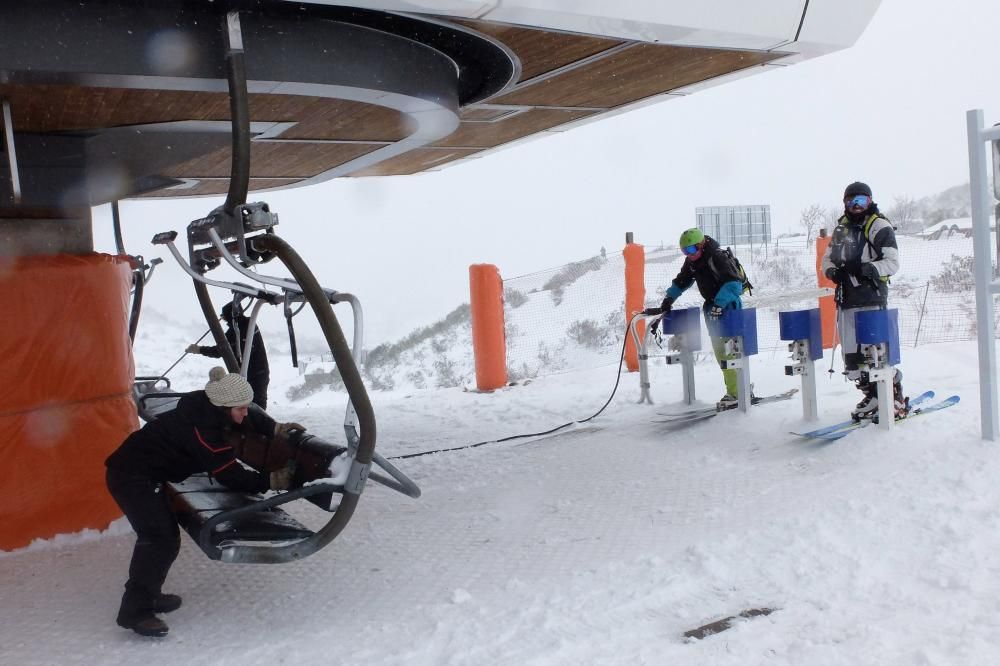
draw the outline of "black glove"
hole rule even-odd
[[[662,314],[662,308],[645,308],[641,314],[645,316],[656,316]]]
[[[709,317],[714,320],[719,320],[723,315],[725,309],[718,305],[713,305],[709,311]]]
[[[838,285],[846,281],[848,277],[847,271],[841,267],[832,267],[827,269],[825,273],[826,277]]]
[[[667,295],[662,301],[660,309],[662,313],[666,315],[670,313],[672,309],[672,305],[675,299]]]
[[[880,277],[878,270],[872,263],[862,263],[859,268],[856,274],[859,278],[873,280],[878,280]]]

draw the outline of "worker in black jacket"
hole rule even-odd
[[[249,492],[288,489],[295,470],[290,466],[266,475],[245,467],[236,459],[233,447],[227,443],[227,436],[233,428],[248,428],[268,437],[287,436],[292,429],[305,430],[296,423],[279,424],[262,411],[249,408],[254,392],[242,376],[217,367],[212,369],[205,390],[183,394],[175,409],[160,416],[129,435],[120,447],[106,459],[108,488],[137,535],[124,593],[117,619],[119,625],[146,636],[165,636],[169,627],[154,614],[175,611],[181,604],[180,596],[161,593],[161,587],[180,548],[179,530],[164,488],[164,482],[179,482],[196,473],[207,472],[228,488]]]
[[[246,377],[253,390],[253,402],[265,410],[267,409],[267,394],[269,382],[269,361],[259,328],[254,328]],[[225,336],[239,363],[245,350],[246,339],[250,321],[238,307],[234,310],[233,302],[224,305],[220,314],[227,326]],[[198,354],[212,358],[222,358],[222,353],[217,345],[200,346],[192,343],[186,349],[187,353]]]

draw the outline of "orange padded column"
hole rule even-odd
[[[818,298],[821,320],[823,348],[828,349],[834,346],[836,322],[836,306],[833,295]],[[822,268],[822,258],[830,242],[830,237],[825,235],[822,229],[820,235],[816,240],[816,264],[817,282],[819,287],[826,287],[835,288],[835,284],[824,275]]]
[[[635,343],[628,326],[632,316],[644,309],[645,296],[644,273],[645,262],[644,255],[644,246],[631,242],[631,232],[627,236],[627,243],[623,252],[625,263],[625,302],[626,336],[625,359],[628,372],[636,372],[639,368],[638,355]],[[642,327],[639,331],[640,339],[644,337],[646,331]]]
[[[496,266],[489,264],[476,264],[469,267],[472,329],[477,388],[486,392],[507,385],[506,351],[504,327],[503,296],[502,280]]]
[[[4,326],[0,328],[0,469],[0,551],[27,546],[33,540],[90,528],[103,529],[121,514],[105,487],[104,459],[139,425],[131,395],[134,370],[127,328],[131,270],[126,260],[108,255],[91,254],[21,257],[0,260],[0,293],[4,294]]]

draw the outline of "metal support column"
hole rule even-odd
[[[972,225],[973,229],[974,269],[976,288],[977,322],[977,339],[979,358],[981,433],[983,439],[996,441],[1000,428],[997,407],[996,358],[993,295],[1000,292],[1000,284],[994,278],[992,260],[987,167],[983,144],[992,141],[1000,141],[1000,128],[995,127],[985,131],[982,110],[969,110],[967,114]]]
[[[816,421],[818,417],[818,406],[817,397],[815,363],[810,353],[810,339],[793,340],[788,346],[791,353],[792,364],[785,367],[785,373],[790,376],[801,375],[803,403],[803,418],[808,421]]]

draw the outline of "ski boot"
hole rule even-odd
[[[899,420],[905,418],[910,413],[909,397],[904,395],[900,381],[893,384],[895,420]]]
[[[723,411],[736,408],[739,404],[738,397],[728,393],[717,402],[717,407],[718,411]]]
[[[870,419],[877,418],[879,403],[877,393],[877,386],[859,379],[856,383],[858,389],[864,393],[864,396],[851,412],[851,418],[856,422],[866,419]]]

